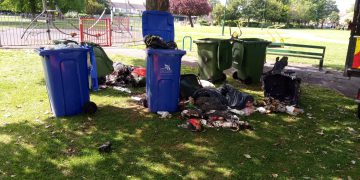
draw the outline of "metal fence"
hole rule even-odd
[[[51,44],[52,40],[63,39],[68,39],[76,41],[81,41],[81,32],[79,18],[66,18],[54,16],[50,18],[42,17],[35,22],[31,23],[33,16],[15,15],[0,15],[0,46],[31,46]],[[109,32],[107,38],[112,41],[106,45],[120,45],[126,43],[139,42],[142,40],[141,27],[141,17],[114,17],[112,22],[110,20]],[[88,23],[86,28],[82,29],[85,34],[91,34],[85,32],[96,29],[100,25],[105,21],[102,19],[98,21],[94,20],[90,21],[95,24]],[[83,39],[83,40],[92,41],[97,43],[96,38]],[[109,17],[104,17],[104,19],[111,18]]]

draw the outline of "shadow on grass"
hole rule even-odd
[[[19,179],[123,179],[128,178],[151,179],[230,179],[267,179],[272,178],[272,174],[278,174],[279,178],[286,179],[300,179],[307,177],[318,179],[332,179],[348,176],[353,178],[360,177],[360,167],[352,164],[351,160],[360,161],[360,141],[359,134],[349,132],[348,127],[360,130],[360,125],[354,115],[356,107],[352,100],[346,98],[330,90],[309,86],[302,86],[301,107],[305,108],[306,115],[295,117],[282,114],[261,115],[257,113],[249,117],[242,117],[255,127],[254,131],[233,132],[223,129],[209,129],[203,133],[193,133],[186,129],[181,129],[176,126],[181,123],[179,113],[175,113],[171,119],[159,119],[157,115],[149,113],[140,106],[127,102],[130,96],[110,89],[93,93],[94,99],[99,102],[99,110],[94,116],[90,117],[83,115],[71,117],[28,120],[12,118],[9,124],[3,125],[3,115],[0,121],[0,180],[12,177]],[[262,97],[262,93],[257,86],[246,86],[234,81],[228,76],[229,83],[258,97]],[[97,147],[107,141],[112,141],[114,150],[111,154],[99,154]],[[3,106],[6,111],[18,111],[36,116],[40,115],[33,108],[22,108],[14,110]],[[185,67],[182,73],[196,73],[196,68]],[[23,96],[25,101],[29,101],[30,92]],[[135,64],[140,64],[144,60],[138,60]],[[243,154],[248,154],[252,158],[246,158]],[[120,97],[113,103],[114,97]]]
[[[180,122],[179,114],[174,114],[172,119],[159,119],[157,115],[149,113],[143,108],[134,104],[128,104],[125,108],[107,105],[99,107],[99,111],[92,117],[82,116],[59,118],[52,118],[36,123],[27,122],[10,124],[4,127],[0,127],[0,136],[4,139],[0,144],[0,159],[6,159],[2,164],[0,177],[6,177],[14,175],[18,178],[36,179],[41,178],[81,179],[96,178],[148,178],[155,179],[162,178],[179,179],[184,178],[207,179],[242,178],[246,177],[263,178],[269,178],[272,173],[280,173],[284,177],[302,177],[306,175],[312,177],[335,177],[344,173],[353,177],[357,177],[357,168],[348,164],[359,149],[358,145],[354,136],[346,132],[345,127],[355,127],[357,122],[353,122],[352,108],[348,106],[348,101],[338,102],[339,96],[330,96],[328,91],[309,87],[303,93],[301,105],[307,109],[312,105],[312,111],[320,113],[312,114],[312,118],[304,116],[296,117],[281,114],[265,115],[256,114],[245,118],[257,129],[253,131],[245,131],[237,133],[226,130],[209,129],[203,133],[195,133],[176,127]],[[111,154],[98,154],[97,147],[107,141],[112,141],[114,150]],[[346,113],[326,112],[322,113],[321,109],[332,109],[337,107]],[[248,159],[243,155],[248,153],[252,158]],[[317,91],[316,97],[310,95]],[[331,117],[338,120],[334,122]]]

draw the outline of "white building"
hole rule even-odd
[[[146,9],[145,5],[144,4],[132,3],[129,1],[124,2],[118,1],[116,2],[112,1],[111,3],[110,1],[111,8],[114,13],[121,13],[126,14],[139,15],[143,13]]]

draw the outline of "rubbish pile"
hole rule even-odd
[[[299,100],[301,79],[297,78],[295,73],[291,72],[282,72],[287,64],[287,58],[285,57],[280,60],[278,57],[274,67],[271,71],[264,74],[263,79],[263,85],[265,98],[262,100],[255,101],[254,97],[246,93],[239,91],[229,84],[225,84],[218,88],[214,88],[212,84],[210,87],[199,87],[202,83],[198,78],[188,75],[182,78],[181,85],[181,89],[183,101],[180,104],[182,110],[181,115],[182,119],[187,120],[182,124],[179,127],[191,129],[191,131],[200,132],[204,131],[204,128],[224,128],[236,131],[247,129],[253,130],[253,127],[246,121],[241,120],[241,117],[249,116],[256,112],[263,114],[276,113],[285,113],[296,116],[305,112],[298,107]]]
[[[162,37],[154,35],[146,35],[144,38],[144,42],[146,46],[146,48],[159,49],[177,49],[177,45],[176,42],[172,41],[170,41],[166,42]]]
[[[131,65],[126,65],[122,63],[118,62],[117,62],[113,64],[114,70],[112,73],[104,77],[99,79],[99,83],[101,88],[105,88],[109,86],[114,87],[114,89],[120,90],[121,89],[129,86],[132,87],[145,87],[146,81],[146,70],[145,68],[135,67]]]
[[[204,130],[204,128],[224,128],[229,129],[233,131],[237,131],[247,129],[252,129],[248,122],[240,120],[239,116],[248,116],[252,114],[255,109],[254,104],[254,98],[250,95],[246,93],[237,90],[229,84],[225,84],[219,88],[215,88],[209,87],[201,88],[195,91],[191,97],[186,102],[182,102],[182,107],[181,117],[187,121],[183,124],[179,125],[179,127],[187,128],[193,131],[200,132]]]

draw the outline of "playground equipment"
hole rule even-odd
[[[282,37],[278,31],[279,28],[282,28],[286,25],[273,25],[275,26],[271,26],[267,27],[267,30],[266,30],[270,37],[271,37],[271,41],[275,43],[285,43],[285,38]],[[269,29],[274,29],[274,31],[273,32]]]
[[[192,45],[193,41],[191,36],[184,36],[183,39],[182,45],[182,49],[185,50],[185,40],[187,39],[191,40],[189,42],[189,51],[192,51]]]
[[[22,34],[21,39],[23,39],[25,35],[30,29],[31,28],[32,29],[36,28],[38,20],[40,20],[41,17],[45,16],[45,18],[47,29],[46,31],[48,35],[48,40],[52,40],[51,35],[51,31],[50,26],[54,27],[56,30],[63,34],[73,37],[77,36],[79,33],[74,32],[70,33],[68,33],[62,30],[58,27],[56,25],[54,22],[55,13],[56,15],[57,13],[60,17],[64,18],[64,16],[57,4],[57,1],[55,0],[54,5],[55,3],[55,10],[50,9],[49,7],[50,1],[48,0],[42,0],[42,3],[43,9],[41,13],[33,19]],[[101,15],[93,25],[89,27],[87,31],[91,30],[102,18],[105,15],[106,7]],[[89,33],[82,31],[81,33],[85,34],[89,36],[99,37],[105,35],[106,33],[89,34]],[[68,22],[69,24],[78,31],[80,31],[80,29],[69,21]]]

